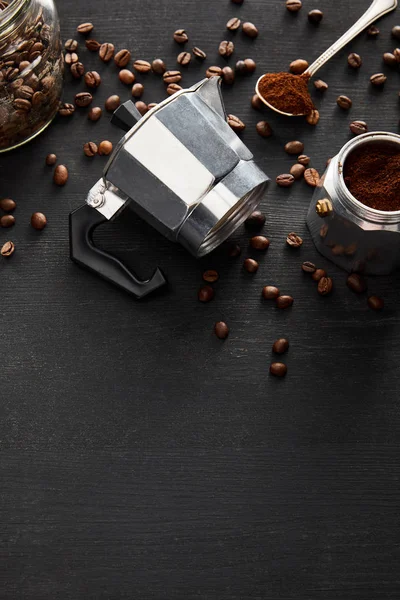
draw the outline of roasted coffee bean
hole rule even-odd
[[[383,86],[387,79],[387,77],[382,73],[376,73],[370,77],[370,81],[372,85],[377,86]]]
[[[219,280],[219,275],[217,271],[213,270],[208,270],[203,273],[203,280],[209,283],[214,283]]]
[[[230,114],[229,114],[227,118],[227,122],[230,127],[236,132],[240,132],[244,130],[246,126],[245,125],[237,116]]]
[[[15,95],[16,97],[26,99],[31,101],[34,94],[34,91],[31,87],[23,85],[16,90]]]
[[[276,300],[280,296],[280,292],[278,288],[274,286],[265,286],[262,290],[262,295],[265,300]]]
[[[31,111],[32,106],[31,102],[28,100],[21,98],[16,98],[13,103],[14,108],[20,111],[27,112]]]
[[[30,67],[30,61],[26,61],[21,61],[19,64],[19,68],[20,72],[24,71],[26,68]],[[15,82],[14,80],[13,85],[15,85],[16,81]]]
[[[289,173],[285,174],[281,174],[276,177],[276,183],[281,187],[290,187],[294,184],[295,179],[293,175]]]
[[[378,311],[383,309],[384,307],[384,302],[382,298],[375,296],[370,296],[367,302],[369,307],[374,310]]]
[[[394,48],[393,55],[394,55],[397,62],[398,63],[400,63],[400,48],[396,48],[395,50]]]
[[[313,168],[308,168],[304,173],[304,178],[307,184],[312,187],[316,187],[318,185],[320,178],[320,176],[317,170]]]
[[[101,46],[101,45],[97,40],[91,39],[87,39],[85,42],[86,48],[90,51],[94,52],[98,52]]]
[[[84,23],[79,25],[77,28],[77,32],[85,35],[89,33],[93,30],[94,27],[93,24],[88,22],[89,23]]]
[[[165,62],[161,59],[157,58],[157,59],[152,60],[151,67],[154,73],[161,75],[167,70]]]
[[[188,52],[182,52],[178,55],[177,59],[177,63],[183,66],[187,66],[191,61],[191,54]]]
[[[301,179],[303,177],[305,170],[305,166],[301,164],[295,164],[291,167],[290,172],[290,174],[293,175],[294,179],[297,180]]]
[[[252,274],[256,273],[259,267],[259,263],[253,259],[248,258],[244,261],[243,265],[245,270],[248,272]]]
[[[236,62],[235,69],[238,74],[242,75],[247,74],[247,68],[245,63],[244,60],[240,60]]]
[[[237,244],[231,244],[228,248],[227,253],[230,258],[234,258],[238,257],[241,253],[241,249],[239,245]]]
[[[137,101],[135,104],[135,106],[142,116],[148,112],[148,107],[146,103],[142,101]]]
[[[257,28],[253,23],[249,22],[245,22],[242,26],[242,30],[245,35],[253,39],[254,39],[258,36],[259,32]]]
[[[58,110],[58,114],[63,117],[67,117],[72,116],[75,111],[75,106],[69,103],[62,103],[59,108]]]
[[[272,349],[275,354],[284,354],[289,348],[289,342],[288,340],[284,338],[280,338],[274,342]]]
[[[194,47],[192,51],[193,55],[197,58],[201,60],[205,60],[207,56],[205,52],[198,47]]]
[[[302,1],[300,0],[286,0],[286,8],[291,12],[298,12],[302,7]]]
[[[344,110],[349,110],[352,106],[352,100],[348,97],[344,95],[340,95],[337,99],[337,105]]]
[[[106,110],[110,112],[114,112],[120,105],[120,97],[117,95],[111,95],[105,102],[105,106]]]
[[[264,225],[266,221],[266,217],[265,216],[261,211],[257,210],[252,212],[250,216],[246,219],[245,224],[246,227],[253,230],[261,230]]]
[[[92,102],[93,100],[93,96],[88,92],[81,92],[75,95],[75,102],[76,106],[81,107],[85,107],[89,106]]]
[[[67,52],[76,52],[76,51],[78,48],[78,43],[76,40],[72,39],[69,39],[65,42],[64,47]]]
[[[228,337],[229,333],[229,328],[226,323],[221,321],[222,322],[217,322],[214,327],[214,331],[216,335],[219,339],[224,340]]]
[[[101,155],[107,156],[111,153],[113,149],[113,145],[110,141],[106,140],[105,140],[101,142],[100,143],[98,147],[98,154]]]
[[[317,109],[313,109],[310,113],[306,115],[306,119],[307,123],[314,126],[317,125],[320,119],[320,114],[318,110]]]
[[[258,134],[262,137],[266,138],[271,136],[272,134],[272,129],[270,125],[267,121],[259,121],[256,125],[256,130]]]
[[[256,63],[253,59],[249,58],[247,58],[243,60],[246,68],[246,72],[249,74],[252,74],[256,69]]]
[[[229,57],[233,54],[234,50],[234,44],[232,41],[228,41],[224,40],[219,45],[219,54],[224,57]]]
[[[15,250],[15,246],[13,242],[11,241],[9,241],[4,244],[3,245],[0,252],[1,256],[6,257],[11,257]]]
[[[292,306],[294,302],[294,298],[288,295],[281,295],[283,296],[279,296],[276,300],[276,304],[279,309],[286,309]]]
[[[289,69],[291,73],[299,75],[303,73],[307,70],[309,64],[306,60],[302,59],[297,59],[290,64]]]
[[[133,64],[133,68],[137,71],[141,73],[147,73],[151,71],[151,64],[147,61],[139,59],[140,60],[136,60]]]
[[[235,79],[235,74],[234,70],[230,67],[229,66],[225,66],[222,70],[222,76],[223,80],[226,84],[231,85],[234,83]]]
[[[287,153],[291,155],[298,155],[302,153],[304,149],[304,145],[301,141],[295,140],[296,141],[291,141],[286,144],[284,148]]]
[[[55,165],[57,161],[57,156],[54,154],[48,154],[45,161],[46,163],[46,165],[51,166]]]
[[[255,236],[251,238],[250,242],[250,246],[255,249],[258,250],[262,251],[267,250],[270,244],[270,240],[267,238],[263,236]]]
[[[214,289],[210,286],[206,285],[208,286],[203,286],[199,289],[198,294],[198,300],[201,302],[205,303],[209,302],[213,299],[215,294]]]
[[[172,95],[179,91],[183,89],[179,84],[175,83],[172,83],[167,86],[167,90],[166,90],[168,95]]]
[[[36,230],[43,230],[45,227],[47,223],[47,219],[45,215],[40,212],[36,212],[31,215],[31,226]]]
[[[113,58],[115,49],[114,45],[111,43],[104,43],[100,46],[99,51],[99,55],[100,59],[104,62],[108,62]]]
[[[132,85],[135,81],[135,75],[130,70],[126,69],[122,69],[119,73],[119,79],[123,84],[128,85]]]
[[[185,30],[183,29],[179,29],[175,31],[173,37],[176,42],[180,44],[183,44],[187,42],[189,38]]]
[[[131,58],[131,53],[130,51],[126,49],[122,49],[116,53],[114,57],[114,61],[117,67],[122,68],[124,67],[130,62]]]
[[[226,27],[227,29],[231,31],[235,31],[238,30],[241,24],[241,20],[239,18],[235,17],[233,17],[227,22]]]
[[[263,107],[263,103],[257,94],[254,94],[252,97],[251,102],[252,109],[259,110]]]
[[[290,233],[289,233],[286,239],[286,243],[291,247],[295,248],[299,248],[303,243],[303,239],[300,236],[293,232],[292,232]]]
[[[83,145],[84,154],[88,157],[93,157],[97,154],[98,150],[98,149],[97,145],[93,142],[88,142]]]
[[[213,77],[214,76],[221,76],[222,72],[222,68],[218,66],[211,66],[207,69],[206,73],[206,77],[209,78]]]
[[[90,109],[88,113],[88,119],[94,122],[99,120],[101,118],[102,114],[102,109],[99,107],[94,107]]]
[[[376,37],[379,35],[380,31],[376,26],[372,25],[367,29],[367,35],[370,37]]]
[[[396,39],[400,39],[400,25],[397,25],[392,28],[391,33],[392,37]]]
[[[144,91],[144,86],[140,83],[135,83],[132,88],[132,96],[136,98],[137,98],[141,97]]]
[[[318,285],[318,293],[323,296],[327,295],[331,293],[333,288],[333,282],[331,278],[329,277],[323,277],[319,280]]]
[[[75,53],[66,53],[64,58],[65,62],[65,64],[70,65],[71,65],[78,62],[79,60],[79,58],[77,54]]]
[[[312,275],[312,279],[317,282],[319,282],[321,279],[322,278],[327,276],[327,274],[325,270],[321,269],[316,269]]]
[[[70,70],[72,76],[76,79],[80,79],[83,75],[85,71],[84,65],[80,62],[71,65]]]
[[[324,81],[320,79],[314,81],[314,86],[317,90],[321,92],[325,92],[328,88],[329,87],[327,83]]]
[[[368,128],[367,124],[363,121],[353,121],[350,125],[350,130],[353,134],[358,135],[368,132]]]
[[[311,159],[306,155],[299,155],[297,159],[299,164],[306,166],[309,164]]]
[[[67,183],[69,174],[68,171],[67,167],[64,165],[58,165],[55,170],[54,172],[53,179],[54,183],[59,186],[63,186]]]
[[[386,64],[390,66],[397,66],[398,62],[395,55],[389,52],[385,52],[383,56],[383,60],[385,63]]]
[[[311,10],[308,14],[308,21],[312,24],[316,25],[318,24],[322,21],[323,17],[323,12],[317,9],[313,9],[315,10]]]
[[[316,267],[314,263],[307,261],[302,263],[302,269],[305,273],[309,273],[312,274],[316,272]]]
[[[164,73],[163,76],[164,84],[165,82],[168,86],[170,83],[178,83],[181,81],[182,77],[180,71],[174,70],[169,70]]]
[[[287,372],[287,366],[283,363],[275,362],[270,365],[270,374],[276,377],[281,377],[279,378],[286,376]]]
[[[350,53],[348,56],[348,62],[349,66],[356,69],[361,67],[362,63],[362,59],[360,55],[356,53]]]
[[[13,226],[15,223],[15,217],[11,215],[5,215],[0,218],[0,226],[4,228],[8,228]]]
[[[359,294],[365,292],[367,289],[367,283],[365,279],[361,276],[355,273],[351,273],[347,278],[346,282],[348,287],[354,292]]]

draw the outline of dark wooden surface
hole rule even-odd
[[[100,245],[115,252],[146,276],[158,263],[169,277],[170,290],[140,304],[68,261],[68,213],[84,202],[87,191],[100,174],[105,158],[85,159],[80,148],[85,141],[118,140],[121,133],[110,125],[108,114],[97,124],[89,124],[83,111],[69,121],[58,121],[34,143],[0,158],[0,196],[12,196],[18,203],[16,228],[0,232],[0,242],[12,237],[18,247],[14,258],[0,263],[1,314],[0,461],[0,597],[7,600],[156,599],[365,600],[400,598],[399,550],[400,314],[398,309],[399,277],[369,278],[370,291],[385,296],[386,308],[380,316],[367,309],[365,298],[356,297],[345,287],[345,274],[317,255],[304,225],[312,190],[301,182],[288,191],[272,187],[263,201],[271,247],[256,277],[242,272],[242,259],[228,262],[222,250],[199,262],[134,218],[113,224],[97,234]],[[59,2],[63,39],[73,36],[77,23],[93,20],[97,39],[131,49],[135,58],[163,57],[173,68],[179,48],[171,39],[175,27],[186,27],[191,45],[199,45],[209,54],[208,64],[224,64],[216,55],[219,41],[235,37],[235,59],[250,56],[258,60],[257,72],[285,69],[291,60],[301,57],[312,60],[353,22],[369,4],[368,0],[304,1],[304,9],[297,17],[286,12],[283,0],[248,0],[240,7],[225,0],[136,2],[95,0]],[[257,75],[239,81],[224,93],[228,111],[236,114],[248,124],[243,139],[254,152],[258,162],[273,179],[292,164],[281,148],[289,139],[303,139],[314,166],[323,172],[325,161],[349,139],[348,122],[365,118],[371,129],[399,130],[399,73],[384,67],[390,77],[383,91],[371,90],[368,76],[382,69],[381,54],[396,47],[389,30],[400,21],[399,12],[382,19],[379,39],[368,39],[364,33],[320,72],[331,88],[318,102],[322,119],[318,127],[264,113],[275,131],[268,141],[257,137],[254,124],[262,117],[248,106]],[[95,94],[100,104],[115,90],[126,100],[130,91],[119,84],[115,65],[106,66],[83,49],[80,55],[87,68],[99,69],[105,82]],[[335,293],[323,300],[299,268],[302,260],[314,260],[334,277]],[[283,334],[291,339],[286,381],[269,378],[272,341]],[[261,286],[272,283],[295,297],[294,309],[280,313],[260,300]],[[205,268],[217,268],[221,274],[214,303],[202,306],[195,297]],[[261,32],[256,42],[225,32],[225,22],[233,15],[256,22]],[[66,188],[54,188],[44,157],[54,151],[71,172]],[[161,80],[144,76],[146,102],[159,101],[165,96]],[[47,213],[49,224],[43,234],[31,231],[28,218],[35,209]],[[214,338],[211,327],[220,318],[230,323],[231,335],[224,344]],[[304,248],[296,252],[285,247],[286,234],[293,230],[305,236]],[[319,6],[326,15],[319,29],[308,25],[306,11]],[[351,50],[359,52],[365,61],[359,72],[347,68],[346,55]],[[193,65],[184,73],[185,86],[200,80],[205,66]],[[339,111],[334,100],[342,92],[355,102],[350,113]],[[67,78],[65,101],[83,86]],[[236,234],[248,255],[246,232]]]

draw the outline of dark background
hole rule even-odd
[[[370,292],[384,296],[386,309],[379,315],[367,308],[365,296],[357,297],[345,287],[345,273],[318,255],[305,228],[305,215],[313,192],[303,181],[286,191],[272,184],[263,204],[271,246],[254,277],[242,270],[249,235],[243,229],[234,237],[242,241],[243,257],[229,261],[223,248],[199,262],[133,217],[107,226],[97,234],[98,244],[116,253],[145,277],[159,264],[168,276],[170,289],[141,303],[69,262],[68,213],[81,205],[107,159],[87,159],[81,151],[84,141],[118,140],[121,134],[109,122],[109,113],[93,125],[79,109],[71,120],[58,119],[38,140],[0,158],[0,196],[14,198],[18,204],[15,229],[0,231],[0,242],[12,239],[18,248],[12,259],[0,261],[1,319],[0,346],[0,541],[0,597],[6,599],[258,599],[378,600],[400,597],[399,546],[400,321],[398,276],[368,279]],[[250,100],[257,77],[266,70],[283,70],[296,57],[313,60],[368,8],[368,0],[306,1],[298,16],[287,13],[283,0],[246,0],[241,7],[226,0],[160,0],[156,2],[71,0],[59,2],[63,39],[73,36],[79,22],[94,21],[93,37],[131,50],[134,58],[164,58],[173,69],[180,47],[171,40],[174,29],[184,26],[190,37],[188,48],[198,45],[208,53],[206,66],[193,62],[184,72],[185,87],[201,79],[207,64],[225,64],[216,52],[221,39],[235,39],[236,51],[230,62],[252,56],[258,63],[256,74],[223,91],[227,109],[247,122],[243,138],[272,179],[292,165],[282,146],[291,139],[302,139],[315,167],[322,172],[326,161],[350,138],[348,124],[355,119],[366,119],[371,130],[399,131],[399,72],[383,67],[389,76],[384,90],[370,89],[369,76],[382,70],[382,54],[397,46],[389,31],[400,19],[398,11],[380,21],[381,35],[372,40],[364,33],[319,73],[331,86],[317,101],[322,121],[315,129],[301,120],[251,110]],[[94,102],[101,105],[115,91],[128,100],[130,91],[119,83],[115,64],[106,65],[86,50],[79,34],[81,62],[104,76]],[[300,269],[302,260],[312,260],[328,270],[336,285],[332,297],[323,299]],[[268,375],[273,340],[282,335],[291,339],[286,380],[275,380]],[[260,298],[261,287],[273,283],[296,298],[292,310],[279,312]],[[216,268],[220,273],[215,300],[206,306],[196,301],[205,268]],[[256,41],[225,31],[227,19],[236,15],[254,22],[261,31]],[[66,188],[56,188],[44,158],[53,151],[71,172]],[[157,102],[164,98],[164,85],[157,76],[137,76],[146,85],[144,100]],[[42,233],[31,230],[28,218],[36,209],[46,213],[49,225]],[[213,323],[226,319],[232,331],[226,343],[213,337]],[[275,135],[265,141],[254,129],[261,118],[269,119]],[[286,248],[285,237],[291,230],[305,236],[300,251]],[[346,58],[349,51],[359,52],[365,61],[359,72],[348,68]],[[307,11],[319,7],[326,15],[318,28],[308,25]],[[85,86],[66,75],[65,102]],[[351,112],[342,112],[334,101],[339,94],[348,94],[354,102]]]

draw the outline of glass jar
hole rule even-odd
[[[63,73],[63,60],[58,17],[56,8],[53,0],[0,0],[0,153],[9,150],[25,143],[43,131],[51,122],[57,112],[62,91]]]
[[[348,271],[369,274],[388,274],[400,266],[400,211],[383,211],[374,209],[361,203],[351,194],[344,181],[345,162],[352,152],[368,145],[393,146],[400,152],[400,136],[389,132],[371,132],[359,136],[349,141],[331,161],[316,189],[308,213],[307,224],[314,242],[319,252],[339,266]]]

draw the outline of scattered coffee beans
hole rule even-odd
[[[301,164],[295,164],[291,167],[290,172],[290,174],[297,180],[301,179],[303,177],[305,170],[305,166]]]
[[[80,79],[83,75],[85,71],[84,65],[80,62],[71,65],[70,69],[71,75],[72,75],[74,79]]]
[[[358,135],[368,132],[368,128],[367,124],[363,121],[354,121],[349,125],[350,130],[353,134]]]
[[[203,273],[203,280],[209,283],[213,283],[215,282],[219,279],[219,275],[217,271],[213,270],[208,270]]]
[[[346,281],[348,287],[354,292],[359,294],[365,292],[367,289],[367,283],[365,279],[361,276],[355,273],[351,273],[348,277]]]
[[[275,354],[284,354],[289,348],[289,342],[286,338],[282,338],[277,340],[276,340],[273,345],[272,349]]]
[[[241,253],[241,249],[239,245],[237,244],[231,244],[228,248],[227,253],[230,258],[234,258],[238,257]]]
[[[31,219],[31,226],[36,230],[43,230],[45,227],[47,223],[47,219],[45,215],[40,212],[36,212],[32,214]]]
[[[316,272],[316,267],[314,263],[307,261],[305,262],[303,262],[302,267],[303,272],[312,274]]]
[[[241,24],[241,20],[239,18],[235,17],[233,17],[227,22],[226,27],[227,29],[231,31],[235,31],[238,30]]]
[[[398,25],[396,26],[394,26],[391,31],[392,37],[396,39],[400,39],[400,26]]]
[[[75,95],[75,102],[76,106],[81,107],[83,108],[88,106],[92,103],[93,99],[93,96],[88,92],[81,92]]]
[[[100,59],[104,62],[108,62],[113,58],[115,49],[113,44],[111,43],[104,43],[100,46],[99,51],[99,55]]]
[[[91,88],[96,88],[100,86],[101,82],[101,77],[98,72],[94,71],[90,71],[86,73],[85,72],[84,80],[86,85]]]
[[[59,108],[58,110],[58,114],[63,117],[69,117],[73,115],[75,111],[75,108],[73,104],[67,103],[62,103]]]
[[[292,306],[294,302],[294,298],[288,295],[281,295],[283,296],[279,296],[276,300],[276,304],[279,309],[286,309]]]
[[[323,12],[317,9],[313,9],[315,10],[311,10],[308,14],[308,19],[311,24],[317,25],[322,21],[323,17]]]
[[[105,106],[106,110],[110,112],[114,112],[120,105],[120,97],[117,95],[111,95],[105,102]]]
[[[117,67],[122,68],[126,66],[130,62],[131,58],[131,53],[128,49],[123,49],[121,50],[115,54],[114,61]]]
[[[317,282],[319,282],[321,279],[322,278],[327,276],[327,274],[325,270],[321,269],[316,269],[312,274],[312,279]]]
[[[13,242],[11,241],[7,241],[2,247],[0,252],[2,257],[9,257],[13,254],[15,250],[15,246]]]
[[[275,362],[270,365],[270,374],[276,377],[282,377],[286,376],[287,372],[287,366],[283,363]]]
[[[256,69],[256,63],[253,59],[249,58],[245,58],[247,59],[244,59],[244,62],[247,74],[252,74]]]
[[[245,270],[250,273],[252,274],[256,273],[259,267],[259,263],[253,259],[247,258],[245,260],[243,265]]]
[[[227,121],[230,127],[236,132],[240,132],[244,130],[245,129],[245,125],[237,116],[230,114],[229,114],[227,118]]]
[[[325,92],[328,88],[329,87],[327,83],[320,79],[314,81],[314,86],[317,90],[321,92]]]
[[[356,53],[350,53],[348,56],[348,62],[349,66],[355,69],[360,68],[362,64],[362,60],[360,55]]]
[[[193,55],[200,60],[205,60],[207,56],[205,52],[201,49],[197,47],[194,47],[192,51]]]
[[[180,71],[174,70],[169,70],[171,71],[166,71],[163,75],[163,79],[165,84],[169,85],[171,83],[178,83],[181,81],[182,77]],[[220,75],[220,73],[217,74]]]
[[[304,145],[302,142],[295,140],[296,141],[291,141],[286,144],[284,148],[287,153],[291,155],[298,155],[302,153],[304,149]]]
[[[4,211],[5,212],[11,212],[15,210],[16,206],[16,205],[15,201],[9,198],[5,198],[0,200],[0,209]]]
[[[324,277],[326,276],[322,277],[321,278],[318,283],[318,293],[323,296],[327,295],[331,293],[333,288],[333,282],[331,278],[329,277]]]
[[[266,138],[271,136],[272,134],[272,129],[270,125],[267,121],[259,121],[256,126],[256,130],[258,134],[262,137]]]
[[[245,63],[244,60],[240,60],[236,62],[235,69],[237,74],[243,75],[247,73],[247,68]]]
[[[287,188],[292,186],[295,180],[294,176],[292,174],[288,173],[289,174],[281,174],[276,177],[276,182],[280,187],[284,187]]]
[[[46,157],[46,165],[51,166],[55,165],[55,164],[57,161],[57,156],[54,154],[48,154]]]
[[[251,102],[252,109],[259,110],[263,107],[263,103],[257,94],[254,94],[252,97]]]
[[[55,170],[54,172],[53,179],[54,183],[59,186],[63,186],[67,183],[69,174],[68,171],[67,167],[64,165],[58,165]]]
[[[98,52],[101,46],[101,44],[97,41],[93,39],[87,39],[85,42],[86,47],[89,51],[94,52]]]
[[[369,307],[374,310],[378,311],[383,309],[384,307],[384,302],[382,298],[375,296],[370,296],[367,302]]]
[[[317,170],[313,168],[308,168],[304,173],[304,178],[307,184],[312,187],[316,187],[318,185],[320,178],[320,176]]]
[[[246,221],[245,222],[245,226],[250,229],[256,230],[260,230],[264,225],[266,221],[266,217],[265,216],[262,212],[257,210],[258,211],[253,211]]]
[[[396,48],[395,50],[394,48],[393,55],[395,56],[397,63],[400,63],[400,48]]]
[[[94,107],[90,109],[88,113],[88,119],[95,122],[96,121],[97,121],[101,118],[102,114],[102,109],[99,107]]]
[[[66,53],[64,59],[66,65],[71,65],[78,62],[79,58],[77,54],[73,52],[74,53]]]
[[[306,155],[299,155],[297,159],[299,164],[306,166],[309,164],[311,159]]]
[[[132,85],[135,81],[135,75],[130,70],[126,69],[122,69],[119,73],[119,79],[123,84],[128,85]]]
[[[228,337],[229,333],[229,328],[226,323],[221,321],[222,322],[217,322],[214,327],[214,331],[216,335],[219,339],[224,340]]]
[[[377,86],[383,86],[387,79],[387,77],[382,73],[376,73],[370,77],[370,81],[372,85]]]
[[[154,73],[161,75],[167,70],[165,62],[161,59],[157,58],[157,59],[152,60],[151,67]]]
[[[148,106],[145,102],[141,101],[137,101],[135,104],[136,107],[142,116],[148,112]]]
[[[280,292],[278,288],[274,286],[265,286],[262,290],[262,295],[264,299],[269,300],[276,300],[280,296]]]
[[[300,0],[286,0],[286,8],[291,12],[298,12],[302,7],[302,1]]]
[[[211,66],[207,69],[206,73],[206,77],[209,78],[213,77],[214,76],[221,76],[222,72],[222,68],[218,66]]]
[[[168,95],[172,95],[179,91],[183,89],[180,85],[175,83],[172,83],[167,86],[167,90],[166,90]],[[149,106],[148,107],[149,109]]]
[[[292,74],[300,75],[301,74],[305,72],[309,65],[309,64],[306,60],[302,59],[297,59],[290,64],[289,69]]]
[[[0,219],[0,226],[4,228],[8,228],[14,225],[15,223],[15,217],[9,214],[7,215],[3,215]]]
[[[317,109],[313,109],[307,116],[306,114],[306,120],[309,124],[314,126],[317,125],[320,119],[320,114],[318,110]]]
[[[180,44],[183,44],[187,42],[189,38],[185,30],[183,29],[179,29],[175,31],[173,37],[176,42]]]
[[[106,140],[105,140],[101,142],[100,143],[98,147],[98,154],[101,155],[107,156],[111,153],[113,149],[113,145],[110,141]]]
[[[348,97],[344,95],[340,95],[337,99],[337,105],[344,110],[349,110],[352,106],[352,100]]]
[[[372,25],[367,29],[367,35],[370,37],[376,37],[379,35],[380,31],[376,26]]]
[[[201,287],[198,293],[198,298],[200,302],[206,303],[210,301],[214,298],[215,293],[213,288],[210,286],[204,286],[202,287]]]
[[[77,28],[77,32],[85,35],[89,33],[93,30],[94,27],[92,23],[88,22],[89,23],[84,23],[80,24]]]
[[[230,57],[233,54],[234,50],[234,44],[232,41],[228,41],[224,40],[219,45],[219,52],[220,56],[226,57]]]
[[[255,237],[251,238],[250,243],[251,247],[257,250],[263,251],[269,248],[270,243],[269,239],[263,236],[253,236]]]
[[[295,233],[291,232],[292,233],[289,233],[286,239],[287,244],[291,247],[295,248],[299,248],[303,243],[303,239]]]
[[[73,39],[69,39],[65,42],[64,47],[67,52],[76,52],[78,48],[78,41]]]
[[[259,32],[257,28],[253,23],[249,22],[245,22],[242,26],[242,30],[244,34],[253,39],[254,39],[258,36]]]
[[[144,86],[140,83],[135,83],[132,88],[132,96],[136,98],[137,98],[141,97],[144,91]]]
[[[191,61],[191,54],[188,52],[182,52],[178,55],[177,59],[177,63],[183,66],[188,66]]]
[[[93,142],[88,142],[83,145],[84,154],[88,157],[92,157],[96,155],[98,151],[98,149],[97,145]]]
[[[387,53],[384,53],[383,58],[384,63],[388,65],[389,66],[397,66],[398,64],[398,62],[395,55],[389,52],[385,52]]]
[[[234,70],[230,67],[229,66],[225,66],[222,70],[222,77],[225,83],[229,85],[233,84],[235,80],[235,74]]]

